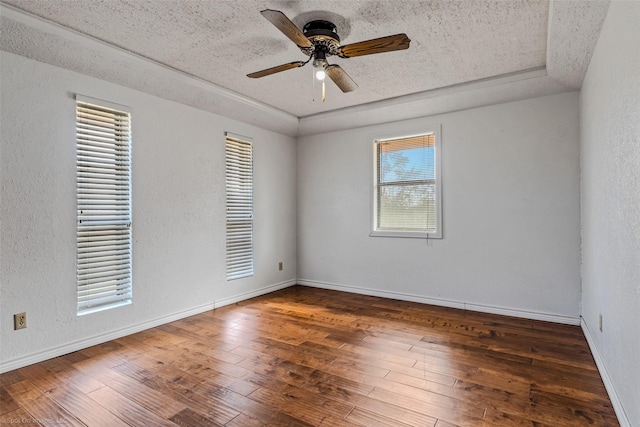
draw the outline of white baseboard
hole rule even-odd
[[[434,298],[410,294],[350,286],[346,285],[312,280],[298,279],[297,283],[301,285],[367,295],[420,303],[494,314],[566,324],[573,325],[580,325],[580,318],[577,316],[573,316],[508,308],[504,307],[469,303],[468,302]]]
[[[252,291],[233,296],[137,324],[31,354],[23,355],[18,358],[0,362],[0,373],[6,372],[86,348],[174,321],[227,305],[232,304],[298,284],[306,286],[348,292],[461,309],[567,324],[580,325],[585,336],[621,427],[631,427],[631,424],[618,397],[612,382],[584,319],[570,316],[522,310],[493,306],[474,304],[458,301],[426,297],[416,295],[350,286],[326,282],[302,279],[287,281],[271,285]]]
[[[296,283],[296,279],[291,280],[271,285],[249,292],[244,293],[174,313],[151,320],[76,341],[37,352],[20,356],[20,357],[0,362],[0,373],[18,369],[29,365],[77,351],[99,344],[158,326],[198,314],[210,310],[258,296],[291,286]]]
[[[228,305],[232,304],[269,293],[295,285],[298,282],[294,279],[293,279],[275,284],[256,290],[240,294],[230,297],[215,301],[215,308],[219,308]]]
[[[402,293],[356,287],[339,284],[303,279],[292,279],[287,281],[274,284],[252,291],[239,294],[151,320],[83,339],[16,358],[0,362],[0,373],[16,369],[76,351],[177,320],[275,291],[289,287],[296,284],[307,286],[355,293],[434,305],[524,318],[576,325],[580,324],[580,319],[569,316],[520,310],[502,307],[474,304],[452,300],[440,299]]]
[[[606,367],[599,353],[592,335],[583,317],[581,319],[581,327],[585,336],[591,352],[593,356],[597,367],[606,389],[621,427],[631,427],[631,423],[617,394],[606,369]]]

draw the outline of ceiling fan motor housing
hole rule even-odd
[[[335,24],[324,20],[313,20],[304,25],[303,29],[303,33],[312,43],[314,47],[306,48],[301,48],[302,52],[309,56],[313,55],[315,52],[322,51],[326,55],[337,55],[340,45],[340,41]]]

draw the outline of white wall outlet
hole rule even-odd
[[[16,330],[23,329],[27,327],[27,316],[26,312],[22,312],[24,313],[20,313],[14,314],[14,330]]]

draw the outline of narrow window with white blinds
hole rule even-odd
[[[252,143],[249,138],[235,136],[227,132],[226,137],[226,266],[227,280],[237,279],[253,275],[253,168]]]
[[[127,107],[116,106],[105,102],[76,96],[77,194],[77,313],[81,315],[131,303],[132,297],[132,262],[131,167],[131,127],[130,112],[121,110]]]
[[[375,145],[374,216],[373,236],[440,238],[442,234],[439,158],[439,144],[437,132],[428,133],[398,138],[376,140]]]

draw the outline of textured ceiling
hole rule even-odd
[[[85,34],[299,117],[382,100],[545,66],[547,59],[547,34],[550,4],[548,0],[505,1],[466,0],[458,1],[421,1],[417,0],[355,1],[168,0],[2,0],[7,4]],[[326,103],[322,103],[314,93],[310,65],[259,79],[248,79],[246,73],[306,58],[297,47],[258,12],[267,8],[283,11],[299,28],[312,19],[328,19],[336,24],[343,44],[404,32],[413,40],[408,50],[347,59],[330,57],[328,62],[339,64],[357,83],[359,88],[345,95],[328,80]]]

